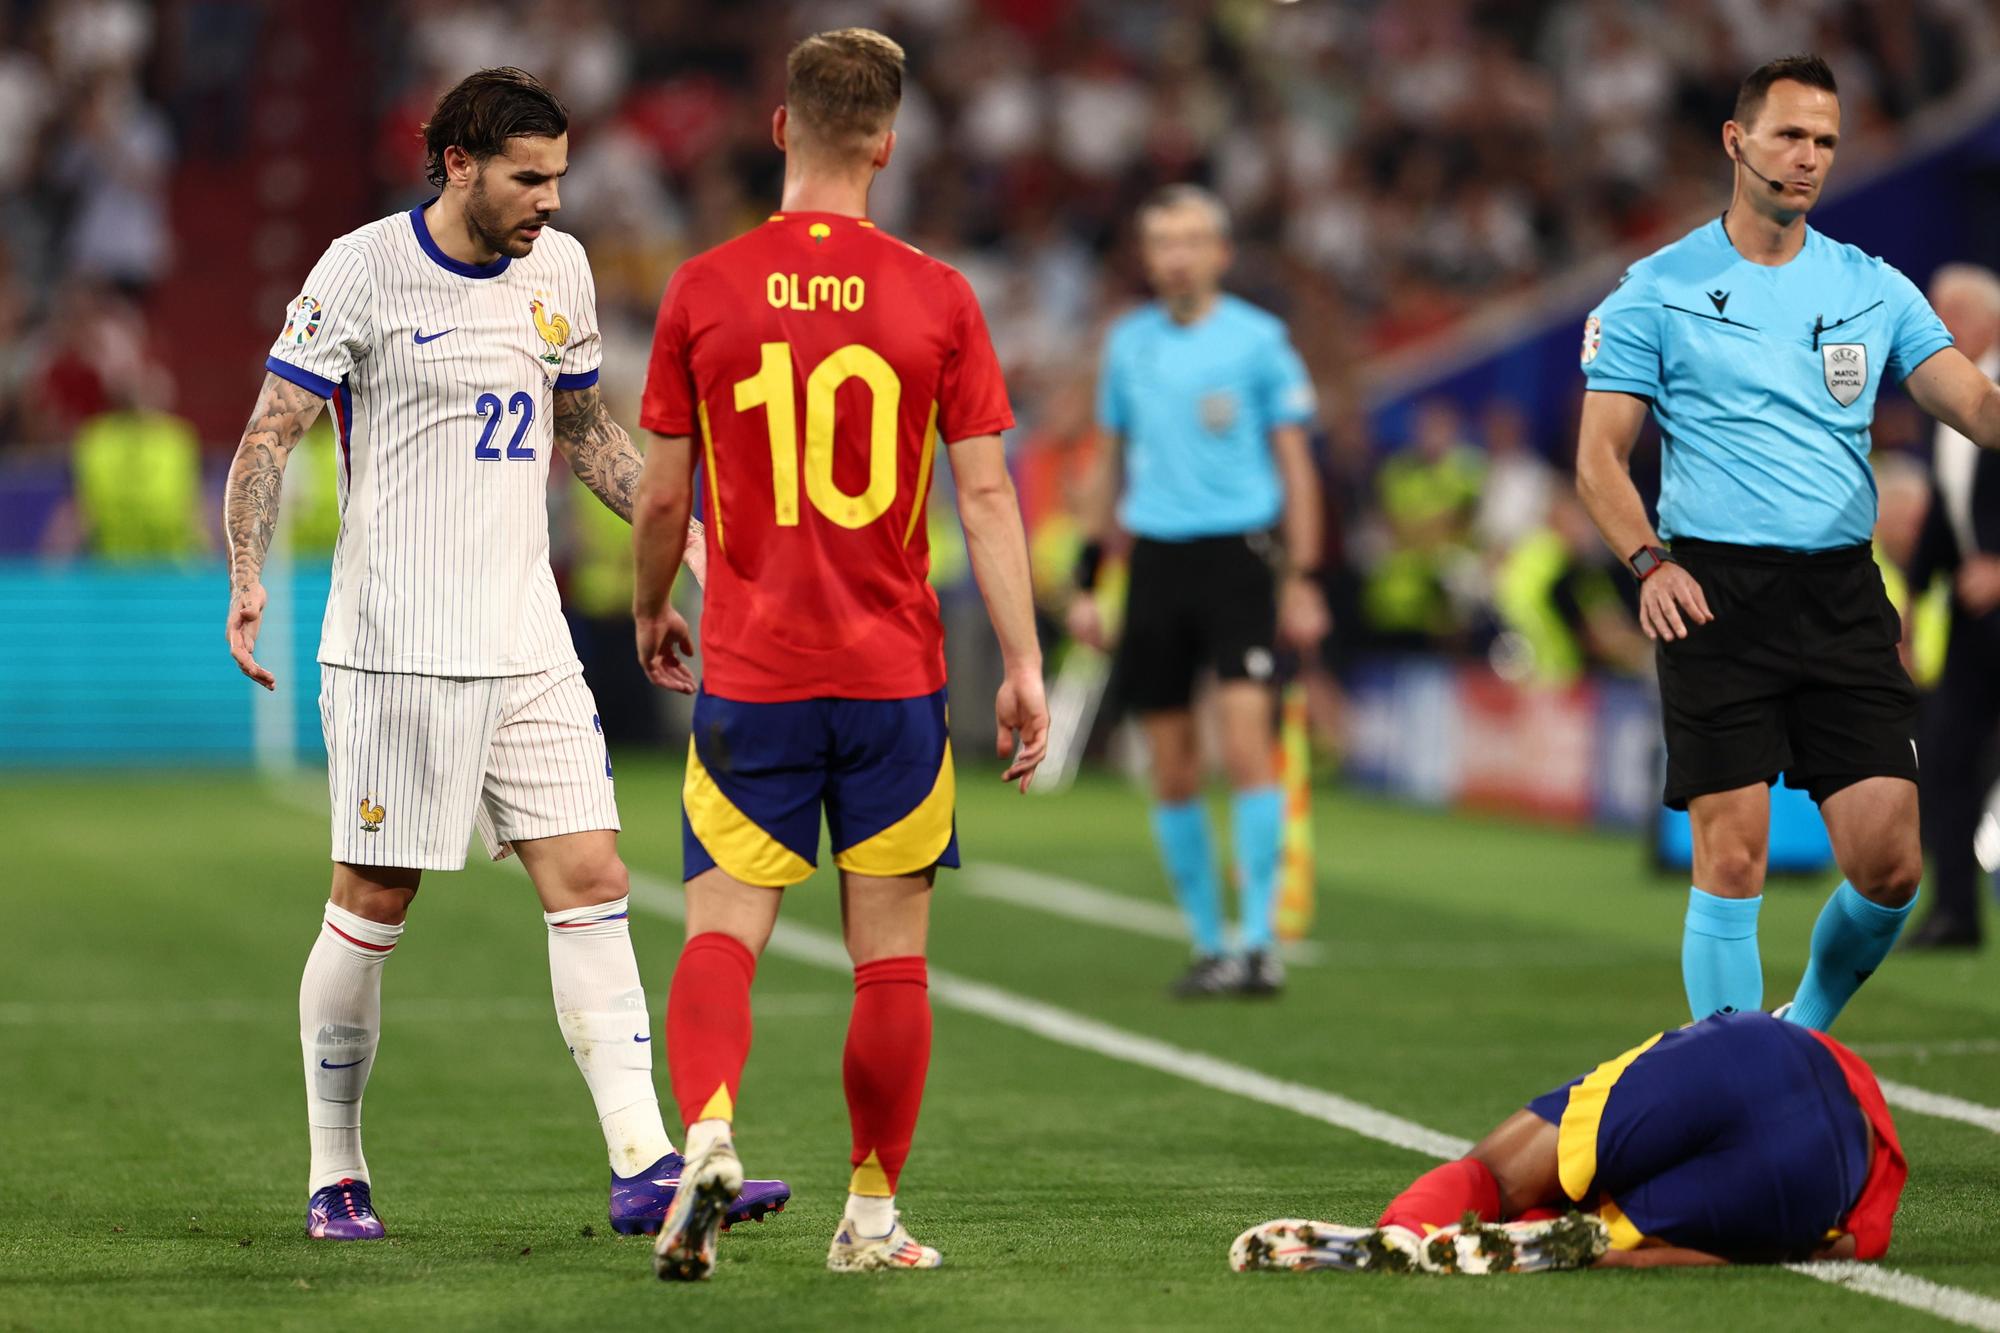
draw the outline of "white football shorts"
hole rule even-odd
[[[332,860],[351,864],[429,870],[463,869],[471,830],[476,827],[493,860],[508,856],[512,842],[619,826],[609,758],[596,705],[576,661],[537,674],[505,677],[457,678],[374,672],[323,664],[320,708],[327,753],[332,816]]]

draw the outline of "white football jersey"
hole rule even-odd
[[[594,287],[585,253],[576,239],[545,227],[528,258],[474,266],[452,259],[436,245],[418,209],[376,221],[333,242],[309,275],[266,362],[268,370],[330,400],[339,441],[341,519],[318,660],[369,671],[472,677],[532,674],[575,658],[550,565],[546,491],[553,447],[553,392],[595,384],[601,356]]]

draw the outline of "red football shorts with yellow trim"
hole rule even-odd
[[[684,879],[718,867],[742,883],[779,888],[807,879],[816,866],[822,811],[837,865],[842,871],[881,877],[916,875],[940,865],[959,866],[955,827],[955,777],[949,740],[946,690],[923,696],[889,700],[818,699],[762,703],[731,700],[702,691],[696,699],[683,797]]]

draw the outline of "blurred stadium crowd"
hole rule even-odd
[[[1983,0],[1407,0],[1392,4],[1226,0],[828,0],[810,5],[643,0],[418,0],[327,8],[237,0],[0,0],[0,175],[13,225],[0,234],[0,490],[14,466],[66,466],[76,503],[0,509],[7,551],[177,556],[212,548],[213,495],[278,313],[324,242],[371,217],[424,199],[417,128],[439,89],[479,65],[517,63],[544,75],[573,108],[572,163],[559,225],[585,240],[596,268],[612,406],[632,421],[657,299],[678,260],[753,225],[777,199],[781,161],[767,139],[789,43],[806,30],[862,22],[895,34],[911,54],[895,160],[874,196],[881,224],[966,271],[984,302],[1022,424],[1011,440],[1045,591],[1060,597],[1074,540],[1069,503],[1096,446],[1089,411],[1098,340],[1107,317],[1142,294],[1128,226],[1135,202],[1168,180],[1207,181],[1231,206],[1240,256],[1231,286],[1284,316],[1320,387],[1338,643],[1483,649],[1511,597],[1544,597],[1554,576],[1584,620],[1618,596],[1560,479],[1569,440],[1536,437],[1512,403],[1425,406],[1405,439],[1371,439],[1358,404],[1372,367],[1587,256],[1664,241],[1720,199],[1718,136],[1742,72],[1778,51],[1822,51],[1841,79],[1845,157],[1886,153],[1907,121],[2000,55],[2000,20]],[[620,537],[593,538],[582,506],[562,526],[573,589],[609,616],[622,606]],[[1614,613],[1583,638],[1592,664],[1638,668],[1648,655]],[[1913,412],[1885,398],[1878,444],[1918,447],[1924,434]],[[156,459],[141,484],[91,456]],[[169,511],[111,530],[103,514],[134,505]],[[963,562],[942,544],[939,582],[963,579]]]

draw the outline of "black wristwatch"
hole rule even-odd
[[[1642,583],[1666,564],[1675,562],[1670,550],[1663,547],[1649,544],[1641,547],[1628,557],[1628,562],[1637,580]]]

